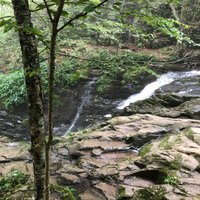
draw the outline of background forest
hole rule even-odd
[[[200,8],[199,1],[189,1],[185,0],[181,1],[125,1],[110,1],[105,4],[101,10],[96,10],[88,14],[87,18],[82,18],[74,22],[60,33],[58,37],[56,58],[55,85],[57,89],[68,88],[72,88],[77,85],[80,80],[87,79],[91,71],[98,70],[97,89],[98,93],[104,93],[111,84],[118,84],[125,85],[132,82],[136,74],[145,72],[154,73],[148,66],[152,63],[158,61],[174,61],[185,56],[190,56],[193,47],[197,47],[200,40],[199,35],[199,12]],[[0,76],[0,92],[1,104],[5,109],[25,102],[25,86],[23,83],[23,73],[21,70],[21,57],[20,48],[17,42],[17,35],[11,7],[8,2],[2,2],[1,9],[1,41],[0,45],[1,53],[1,58],[0,62],[2,74]],[[40,56],[40,61],[44,92],[47,93],[47,63],[48,61],[47,52],[50,39],[50,26],[46,12],[38,1],[31,2],[32,12],[32,16],[34,24],[34,32],[37,36]],[[87,1],[79,1],[73,4],[69,3],[65,5],[65,10],[62,14],[62,19],[60,23],[64,23],[67,19],[84,9],[87,9]],[[52,4],[52,13],[54,9]],[[99,2],[93,2],[94,4]]]

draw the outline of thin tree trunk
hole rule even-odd
[[[45,170],[44,147],[44,123],[43,102],[41,85],[40,74],[39,61],[39,57],[37,49],[35,34],[31,31],[33,27],[31,20],[31,16],[28,3],[28,0],[12,0],[12,2],[18,30],[22,54],[23,65],[27,90],[28,103],[29,113],[30,129],[31,141],[31,150],[33,158],[33,164],[34,176],[36,193],[35,200],[44,200],[44,178]]]
[[[51,13],[48,13],[52,24],[51,41],[50,45],[50,49],[49,56],[50,54],[49,69],[49,79],[48,98],[49,102],[48,103],[48,136],[45,148],[45,162],[46,166],[45,171],[45,200],[49,200],[50,198],[49,178],[50,176],[50,150],[53,139],[53,85],[54,81],[55,61],[55,54],[56,42],[58,31],[58,29],[57,31],[59,21],[64,5],[64,0],[60,0],[60,2],[57,8],[56,15],[55,13],[54,19],[51,15]],[[49,11],[48,5],[46,4],[47,11]]]
[[[46,165],[45,174],[45,200],[49,200],[50,198],[49,178],[50,176],[50,160],[49,162],[50,156],[50,149],[53,139],[53,84],[54,80],[55,62],[55,51],[56,43],[57,29],[53,30],[52,32],[51,41],[50,53],[49,72],[49,83],[48,98],[49,102],[48,103],[48,138],[46,143],[45,152],[45,161]],[[52,28],[54,29],[54,27]]]

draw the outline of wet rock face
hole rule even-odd
[[[94,83],[91,89],[91,97],[89,102],[84,105],[83,110],[80,114],[80,117],[75,127],[74,131],[81,130],[87,127],[89,127],[97,123],[101,123],[106,121],[105,117],[103,117],[107,114],[111,114],[115,111],[117,106],[119,102],[131,95],[131,94],[139,92],[146,84],[156,79],[156,77],[152,75],[148,74],[142,74],[144,75],[140,77],[140,76],[135,79],[133,83],[125,86],[121,86],[120,81],[118,81],[109,87],[108,91],[102,94],[97,93],[96,90],[96,84]]]
[[[125,114],[143,113],[144,114],[146,113],[160,116],[176,118],[178,117],[185,118],[200,119],[200,98],[191,98],[191,100],[184,101],[184,98],[171,94],[164,94],[166,95],[150,97],[150,99],[135,103],[126,108],[125,109]],[[168,99],[170,100],[166,102],[164,99]]]
[[[14,141],[25,140],[29,140],[30,136],[28,134],[29,127],[27,117],[23,115],[19,116],[18,116],[13,113],[12,114],[7,112],[4,110],[0,110],[0,128],[1,136],[3,136],[5,135],[12,139]]]
[[[55,91],[54,98],[54,134],[59,136],[65,134],[73,121],[82,103],[82,99],[87,98],[83,106],[79,117],[72,130],[73,131],[80,130],[93,125],[97,123],[106,122],[104,115],[111,114],[121,100],[126,98],[133,93],[139,92],[146,84],[155,78],[154,76],[145,74],[145,77],[146,82],[143,81],[144,77],[138,77],[133,84],[131,84],[124,86],[118,83],[110,87],[108,91],[104,94],[98,94],[96,91],[96,77],[90,77],[87,81],[83,81],[76,87],[70,90],[68,89],[64,89],[61,91]],[[3,110],[0,111],[0,125],[1,135],[7,136],[16,141],[30,140],[29,134],[28,119],[28,112],[25,104],[25,110],[20,108],[18,110],[11,112],[7,112]],[[46,105],[45,107],[45,113],[47,114]],[[47,115],[45,118],[47,121]]]
[[[181,94],[186,97],[200,97],[200,82],[200,77],[188,77],[190,78],[185,78],[175,81],[168,85],[166,85],[157,90],[156,93],[172,93]]]
[[[189,200],[193,199],[197,200],[200,193],[199,175],[200,139],[200,121],[189,119],[177,119],[148,115],[136,114],[136,115],[116,117],[108,121],[106,126],[96,130],[86,130],[75,135],[68,136],[68,138],[60,138],[58,143],[53,145],[51,155],[51,182],[60,184],[73,186],[76,190],[79,197],[83,200],[99,200],[134,199],[167,199],[179,199],[183,198]],[[0,157],[1,171],[4,175],[8,172],[4,169],[14,168],[22,163],[31,165],[28,152],[28,146],[14,145],[9,146],[7,142],[2,138],[1,142]],[[25,167],[21,169],[26,173],[29,168]],[[155,139],[152,141],[152,135]]]

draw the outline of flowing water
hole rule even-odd
[[[169,84],[174,81],[177,80],[184,78],[196,76],[200,75],[200,71],[192,70],[194,71],[184,72],[169,72],[162,75],[155,81],[145,86],[143,90],[139,93],[131,95],[128,99],[125,100],[120,103],[117,107],[117,109],[121,110],[130,105],[130,103],[132,103],[137,102],[137,101],[146,99],[152,96],[156,90],[160,88],[165,85]]]
[[[75,128],[78,121],[80,117],[81,112],[83,111],[83,107],[87,104],[88,104],[91,98],[91,94],[92,86],[95,82],[95,79],[91,80],[90,82],[88,82],[84,88],[84,93],[82,97],[81,98],[81,102],[77,110],[77,112],[73,120],[68,129],[66,133],[66,135],[72,131],[74,131]]]

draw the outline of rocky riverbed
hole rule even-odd
[[[88,200],[134,200],[196,200],[200,199],[200,105],[200,96],[199,77],[187,77],[164,86],[155,92],[155,95],[145,100],[136,102],[124,109],[120,116],[115,117],[104,123],[98,126],[63,137],[59,137],[55,138],[51,154],[51,183],[74,187],[77,199]],[[13,169],[19,170],[26,174],[32,175],[32,165],[30,151],[30,144],[26,142],[13,142],[4,137],[0,137],[0,143],[1,147],[0,152],[0,165],[1,179]],[[13,188],[10,199],[31,199],[33,195],[32,188],[33,182],[31,177],[25,184]],[[64,194],[53,192],[53,200],[62,199]],[[4,196],[6,192],[0,189],[0,193]]]

